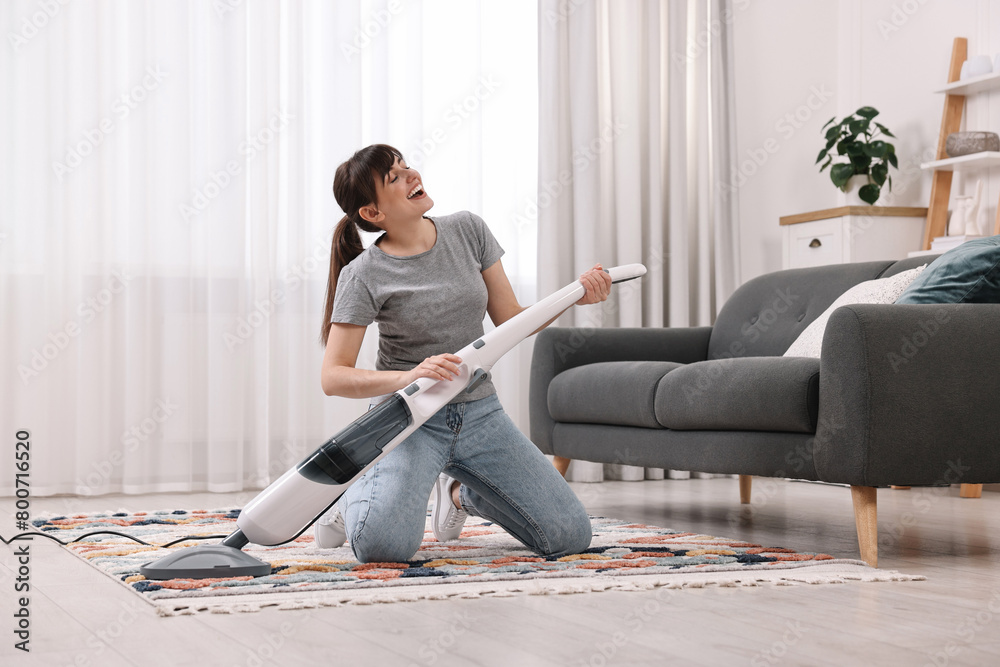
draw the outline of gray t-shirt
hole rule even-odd
[[[438,232],[434,246],[426,252],[404,257],[389,255],[373,244],[342,269],[338,280],[331,322],[366,326],[373,322],[378,322],[379,340],[376,370],[406,371],[413,368],[429,356],[456,352],[484,334],[483,323],[488,297],[486,285],[480,273],[500,259],[504,252],[482,219],[467,211],[431,218]],[[461,392],[451,403],[471,401],[491,395],[497,390],[488,379],[479,385],[471,393]]]

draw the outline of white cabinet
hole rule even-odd
[[[835,208],[783,217],[779,220],[783,231],[783,268],[800,268],[841,263],[902,259],[921,246],[927,209],[908,207],[844,206]]]

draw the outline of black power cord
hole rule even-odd
[[[114,531],[105,530],[88,533],[80,536],[68,542],[64,542],[51,534],[39,531],[24,532],[7,539],[0,536],[0,541],[7,545],[24,536],[42,536],[54,540],[64,546],[67,546],[72,543],[93,535],[102,534],[110,534],[125,537],[147,546],[166,548],[178,543],[190,540],[217,539],[224,539],[228,535],[199,535],[183,537],[162,545],[157,545],[148,543],[142,540],[126,534]]]

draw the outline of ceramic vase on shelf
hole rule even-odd
[[[975,189],[975,194],[971,196],[956,196],[948,228],[948,236],[964,235],[969,236],[981,236],[985,234],[985,229],[982,203],[983,189],[983,179],[978,179]]]
[[[845,187],[846,201],[846,205],[851,206],[869,206],[872,205],[862,200],[858,194],[861,188],[869,183],[869,175],[855,175],[849,179]]]
[[[961,66],[960,80],[968,79],[986,75],[992,73],[994,69],[992,59],[987,55],[975,55],[968,58]]]
[[[972,196],[955,196],[953,199],[953,206],[947,232],[947,236],[959,236],[966,233],[966,227],[967,213]]]

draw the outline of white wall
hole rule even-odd
[[[934,157],[945,96],[931,92],[946,83],[953,38],[960,36],[969,39],[969,55],[1000,53],[1000,0],[840,0],[827,2],[794,0],[756,0],[735,11],[734,21],[737,148],[740,161],[739,187],[742,241],[742,281],[782,268],[779,217],[842,205],[843,196],[813,162],[825,143],[819,128],[833,116],[841,117],[867,104],[880,110],[879,120],[896,135],[895,145],[901,168],[890,170],[894,192],[883,194],[878,205],[928,206],[931,174],[919,171],[919,163]],[[1000,131],[1000,90],[968,99],[962,129]],[[991,229],[1000,192],[1000,168],[957,176],[951,194],[971,192],[978,177],[986,179],[986,203]]]

